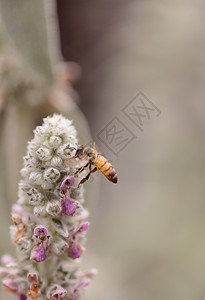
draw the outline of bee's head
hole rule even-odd
[[[77,157],[81,157],[79,156],[83,155],[84,150],[84,146],[82,145],[78,146],[78,148],[76,149],[75,156]]]

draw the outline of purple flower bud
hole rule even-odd
[[[72,176],[70,176],[66,178],[62,183],[60,189],[60,193],[61,195],[65,195],[69,187],[71,187],[75,182],[75,178]]]
[[[33,254],[32,259],[36,261],[37,262],[41,262],[45,260],[47,255],[47,251],[49,250],[48,244],[47,246],[47,241],[44,241],[38,244],[38,245],[34,247],[33,252]]]
[[[79,234],[84,232],[88,229],[89,225],[89,222],[88,222],[81,224],[81,226],[77,228],[77,230],[73,232],[69,245],[68,252],[68,256],[74,259],[79,258],[83,252],[82,247],[79,243],[76,237]]]
[[[69,245],[68,252],[68,256],[74,259],[76,259],[80,257],[82,253],[83,249],[82,251],[82,246],[79,244],[77,240],[72,240]]]
[[[16,281],[12,279],[6,278],[8,279],[4,279],[2,282],[4,286],[5,286],[7,291],[13,292],[17,292],[18,288],[18,285]]]
[[[27,296],[23,294],[18,294],[19,298],[19,300],[27,300]]]
[[[15,261],[15,259],[11,256],[12,255],[7,254],[3,255],[1,259],[1,263],[4,267],[11,263]]]
[[[41,238],[42,237],[47,237],[48,233],[47,229],[43,226],[37,226],[34,230],[34,234]]]
[[[12,278],[15,277],[17,272],[16,269],[4,267],[0,267],[0,276],[4,277],[8,277]]]
[[[25,212],[23,208],[19,205],[18,204],[14,204],[12,207],[12,214],[14,214],[18,215],[23,218],[24,216],[25,218]]]
[[[86,232],[89,226],[89,222],[85,222],[87,223],[84,223],[75,231],[73,235],[74,235],[85,232],[85,230]]]
[[[90,284],[90,280],[88,279],[86,280],[85,280],[81,282],[74,287],[73,292],[71,298],[68,299],[70,300],[76,300],[78,299],[80,290],[84,288]]]
[[[38,275],[35,273],[28,273],[27,277],[30,282],[31,282],[29,290],[27,294],[27,296],[30,300],[30,298],[35,299],[39,298],[40,291],[38,285]]]
[[[45,252],[49,251],[49,247],[47,243],[47,238],[48,232],[46,228],[47,227],[42,226],[38,226],[34,229],[34,233],[38,238],[37,244],[33,249],[33,254],[32,259],[36,261],[37,262],[41,262],[45,260],[46,258],[47,253]]]
[[[73,185],[74,185],[75,181],[75,178],[72,176],[67,177],[64,181],[63,181],[61,185],[61,189],[64,189],[69,187]]]
[[[62,214],[65,215],[67,215],[72,216],[75,212],[77,208],[77,204],[75,202],[75,200],[74,200],[66,195],[64,197],[60,199],[60,205],[62,210]]]
[[[67,291],[65,289],[61,288],[57,288],[57,289],[53,291],[51,297],[52,295],[51,299],[55,299],[60,300],[63,298],[61,296],[67,293]]]
[[[88,279],[86,280],[85,280],[76,285],[74,288],[75,291],[81,289],[82,289],[89,285],[91,281]]]

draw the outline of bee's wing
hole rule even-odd
[[[85,162],[85,165],[89,160],[89,158],[85,155],[81,158],[80,159],[81,162]]]
[[[94,140],[93,144],[93,148],[99,153],[99,148]]]
[[[77,156],[73,156],[65,160],[66,165],[70,160],[72,160],[78,158]]]
[[[87,160],[87,156],[83,156],[85,157],[79,159],[79,157],[77,156],[73,156],[65,160],[65,164],[68,165],[70,161],[74,160],[72,159],[77,159],[79,161],[83,161],[87,162],[88,158]]]

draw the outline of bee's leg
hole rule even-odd
[[[72,175],[74,176],[77,175],[77,174],[82,172],[85,168],[86,167],[82,167],[78,168]]]
[[[92,173],[96,172],[98,170],[96,166],[91,172]]]
[[[74,176],[78,174],[79,173],[83,172],[85,168],[89,165],[89,161],[85,166],[78,168],[72,175]]]
[[[97,167],[96,170],[94,171],[95,167],[92,171],[91,169],[92,165],[93,164],[89,162],[88,165],[89,163],[89,173],[85,176],[87,177],[85,177],[79,182],[78,186],[79,188],[80,184],[82,184],[88,180],[91,174],[92,172],[93,174],[93,170],[94,172],[97,170]]]

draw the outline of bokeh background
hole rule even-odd
[[[26,141],[32,137],[32,129],[42,122],[42,117],[53,112],[60,112],[73,119],[79,131],[80,142],[87,143],[92,139],[96,141],[100,149],[116,168],[120,181],[116,186],[108,182],[101,174],[97,174],[86,186],[86,199],[90,212],[91,227],[88,234],[87,249],[83,257],[83,268],[97,267],[100,272],[81,299],[89,300],[122,300],[126,299],[155,300],[205,300],[205,186],[204,182],[205,168],[204,142],[205,126],[205,108],[204,93],[205,71],[205,33],[204,24],[205,8],[204,1],[178,0],[97,0],[71,0],[45,1],[18,0],[12,1],[0,0],[0,157],[1,161],[0,178],[0,199],[1,203],[0,216],[0,253],[14,252],[8,232],[11,205],[16,201],[18,176],[26,146]],[[116,157],[99,139],[98,134],[114,117],[118,117],[137,137]],[[162,113],[157,117],[153,116],[143,124],[143,133],[122,113],[123,109],[139,91],[143,92]],[[16,299],[12,295],[6,294],[2,290],[1,299]],[[66,65],[60,64],[62,60],[70,62]]]

